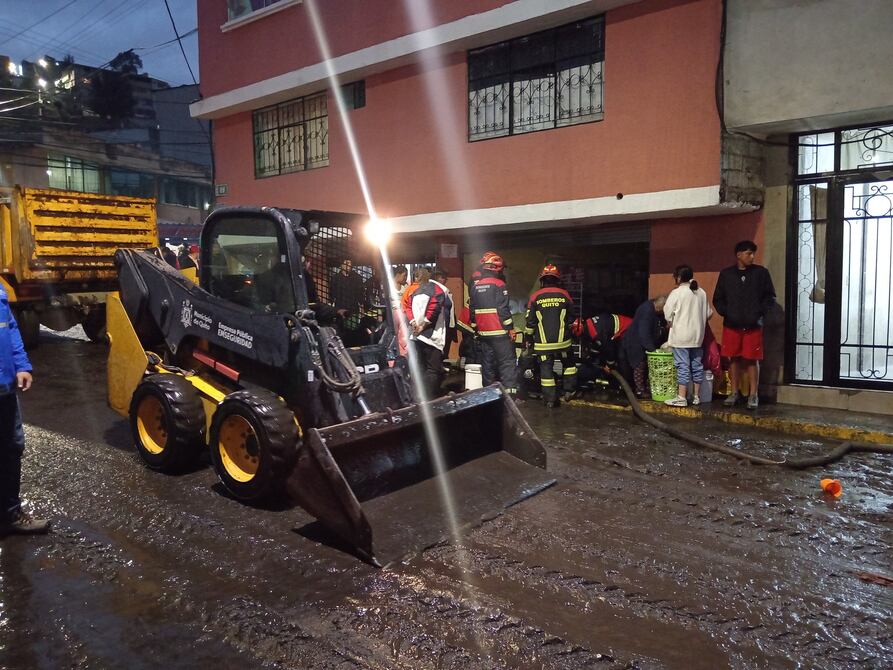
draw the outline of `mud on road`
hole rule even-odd
[[[126,423],[106,408],[104,349],[86,342],[45,333],[34,353],[35,387],[23,400],[28,441],[24,489],[36,512],[55,518],[55,532],[40,538],[9,537],[0,542],[0,666],[7,668],[462,668],[880,668],[893,666],[893,589],[859,580],[853,570],[890,575],[893,486],[890,457],[860,453],[824,470],[797,472],[748,465],[683,445],[620,413],[568,406],[554,412],[529,403],[523,410],[546,445],[557,485],[470,532],[461,548],[439,545],[387,570],[376,570],[335,547],[295,532],[312,519],[298,507],[251,508],[227,498],[208,466],[175,478],[150,472],[138,461]],[[703,436],[768,455],[816,453],[828,444],[713,423],[683,424]],[[822,497],[817,481],[827,475],[844,482],[844,496],[837,500]]]

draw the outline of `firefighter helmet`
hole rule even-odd
[[[578,317],[572,324],[571,329],[572,334],[576,337],[580,337],[583,332],[583,323],[582,319]]]
[[[545,265],[540,274],[539,279],[541,280],[547,277],[552,277],[556,279],[560,279],[560,275],[558,270],[556,266],[550,263],[550,264]]]
[[[488,251],[484,253],[480,261],[482,269],[498,272],[502,271],[505,266],[504,262],[501,256],[493,252]]]

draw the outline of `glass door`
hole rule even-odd
[[[893,124],[799,135],[792,147],[795,194],[788,249],[786,380],[791,382],[857,388],[893,390],[893,195]]]
[[[840,334],[838,376],[839,382],[845,386],[853,383],[879,385],[893,384],[893,250],[893,179],[882,181],[854,181],[840,184],[842,217],[840,260],[841,292],[839,310]]]

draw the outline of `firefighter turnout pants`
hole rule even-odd
[[[574,356],[572,351],[569,347],[561,350],[544,352],[536,352],[540,366],[540,378],[543,400],[547,404],[556,404],[558,400],[558,390],[555,369],[555,363],[560,362],[563,389],[565,393],[573,393],[577,388],[577,373]]]
[[[509,335],[505,334],[500,336],[484,336],[477,338],[478,351],[481,358],[482,374],[482,382],[486,386],[499,380],[511,395],[515,395],[517,388],[517,362],[514,344]]]

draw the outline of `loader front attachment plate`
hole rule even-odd
[[[496,385],[427,402],[435,444],[428,439],[422,405],[414,405],[390,412],[381,412],[330,427],[306,430],[295,468],[286,482],[290,496],[371,563],[386,565],[411,553],[452,538],[454,523],[457,531],[473,527],[555,483],[545,470],[545,449],[501,386]],[[444,472],[437,474],[432,449],[440,448]]]

